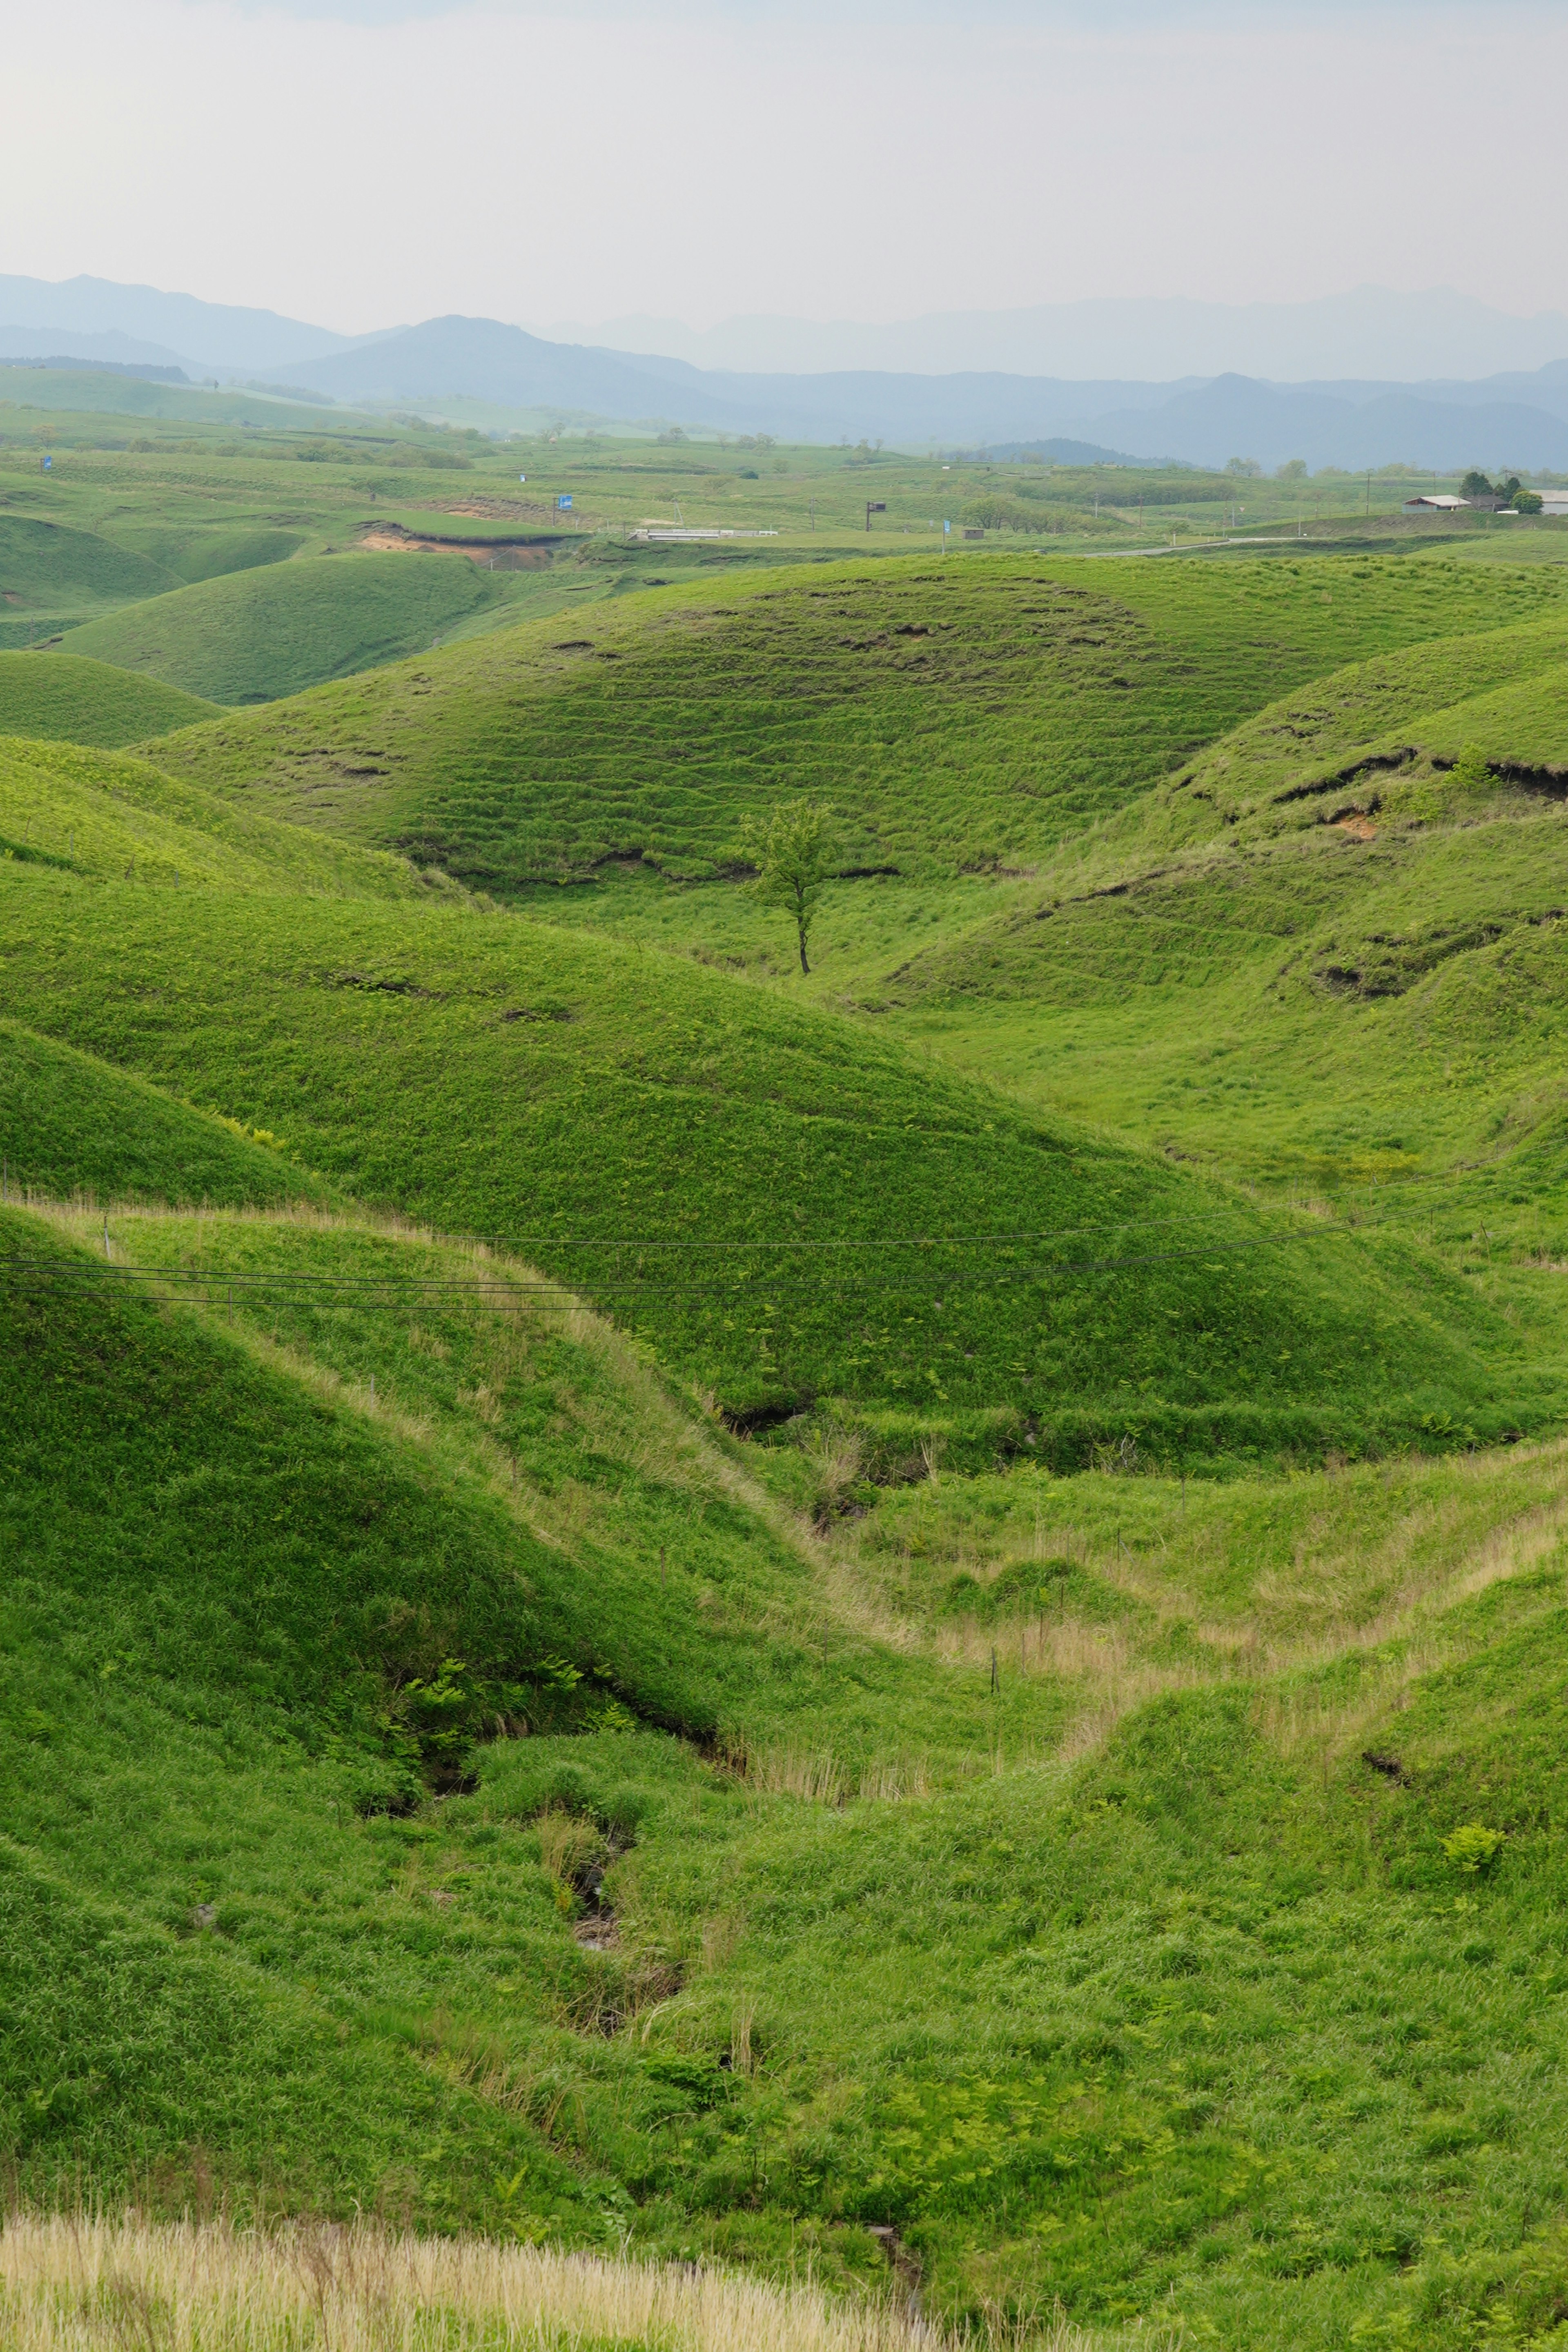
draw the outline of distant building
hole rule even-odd
[[[1407,513],[1435,512],[1450,513],[1470,507],[1471,501],[1452,494],[1433,493],[1421,495],[1405,502],[1404,510]]]
[[[1542,511],[1544,516],[1568,517],[1568,488],[1542,488],[1539,494],[1542,501]]]

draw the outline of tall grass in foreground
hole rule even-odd
[[[959,2340],[885,2302],[834,2303],[814,2287],[495,2242],[395,2237],[368,2227],[293,2226],[265,2234],[216,2224],[148,2224],[132,2214],[117,2221],[19,2215],[0,2231],[0,2339],[9,2352],[489,2352],[489,2348],[653,2347],[659,2352],[945,2352]],[[1110,2352],[1104,2341],[1059,2322],[1010,2339],[1048,2352]]]

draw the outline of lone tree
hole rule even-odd
[[[831,810],[822,804],[804,797],[780,805],[767,820],[749,819],[742,834],[747,855],[758,868],[755,888],[763,903],[787,908],[796,925],[802,973],[808,975],[807,940],[816,907],[828,879],[834,845],[830,828]]]

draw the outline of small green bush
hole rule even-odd
[[[1465,746],[1450,774],[1450,782],[1462,791],[1478,792],[1484,791],[1493,783],[1494,778],[1485,755],[1479,745],[1472,742]]]
[[[1442,1840],[1444,1850],[1449,1860],[1467,1874],[1476,1874],[1490,1864],[1507,1839],[1505,1832],[1470,1822],[1462,1826]]]

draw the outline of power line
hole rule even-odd
[[[615,1271],[555,1279],[465,1279],[396,1272],[381,1275],[335,1275],[310,1265],[225,1271],[166,1265],[101,1265],[89,1260],[0,1258],[0,1272],[14,1284],[13,1296],[44,1296],[109,1284],[153,1286],[201,1305],[238,1293],[268,1294],[303,1307],[387,1308],[448,1297],[586,1297],[597,1303],[638,1303],[683,1298],[734,1298],[739,1284],[749,1284],[772,1299],[931,1295],[934,1292],[981,1292],[1223,1256],[1391,1226],[1395,1220],[1384,1213],[1349,1224],[1320,1219],[1240,1241],[1211,1239],[1189,1247],[972,1269],[931,1267],[921,1279],[769,1280],[754,1263],[736,1269],[728,1280],[659,1282]],[[1016,1248],[1094,1234],[1150,1233],[1251,1213],[1302,1214],[1289,1204],[1235,1203],[1209,1210],[1041,1230],[962,1235],[699,1240],[576,1236],[431,1235],[412,1244],[637,1253],[938,1251]],[[1381,1209],[1390,1193],[1429,1186],[1431,1178],[1405,1177],[1374,1189]]]
[[[646,1282],[472,1281],[403,1276],[331,1276],[318,1269],[208,1270],[200,1268],[98,1265],[90,1261],[0,1259],[0,1273],[22,1279],[19,1295],[46,1295],[73,1288],[156,1285],[204,1300],[210,1292],[282,1293],[290,1303],[315,1306],[381,1306],[447,1296],[496,1297],[568,1296],[639,1299],[735,1296],[731,1284],[657,1284]],[[942,1290],[984,1290],[1222,1255],[1234,1257],[1256,1250],[1346,1235],[1349,1228],[1321,1223],[1240,1242],[1210,1243],[1200,1248],[1135,1253],[1107,1258],[1045,1261],[943,1279]],[[758,1285],[753,1276],[745,1278],[772,1297],[930,1293],[931,1282],[880,1281]]]

